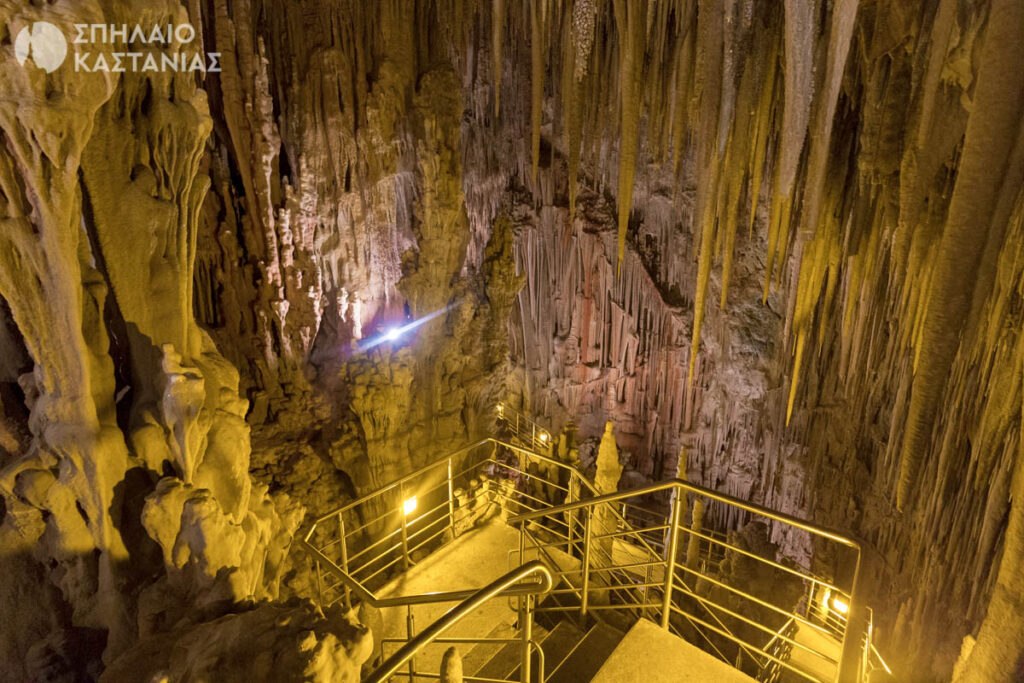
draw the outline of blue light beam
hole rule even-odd
[[[393,343],[398,341],[409,332],[444,314],[461,303],[461,301],[455,301],[441,309],[430,313],[420,318],[401,326],[390,327],[380,334],[364,339],[359,345],[362,351],[366,351],[384,343]]]

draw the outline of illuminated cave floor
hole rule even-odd
[[[378,591],[379,597],[387,597],[482,587],[512,569],[507,550],[518,549],[519,535],[517,531],[496,519],[464,535],[426,558]],[[444,633],[444,637],[511,637],[514,633],[515,612],[511,609],[508,600],[492,599]],[[385,638],[406,638],[406,607],[382,609]],[[457,603],[449,602],[414,606],[413,611],[417,633],[432,623]],[[425,671],[437,671],[444,652],[450,645],[434,644],[424,648],[416,658],[418,669]],[[385,654],[392,654],[399,645],[392,645],[385,648]],[[468,646],[459,647],[465,659]]]

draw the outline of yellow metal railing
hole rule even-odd
[[[499,421],[503,424],[511,439],[537,452],[546,452],[551,448],[553,439],[550,431],[505,403],[498,403],[496,407],[496,415]]]
[[[432,642],[507,642],[506,639],[451,639],[443,640],[439,637],[447,630],[488,601],[498,596],[512,594],[513,589],[521,596],[520,619],[520,631],[522,647],[520,670],[520,680],[524,682],[531,681],[531,652],[534,648],[540,653],[539,680],[544,681],[543,652],[532,639],[532,603],[536,596],[546,594],[552,587],[552,574],[542,561],[532,561],[507,573],[486,586],[476,591],[417,635],[411,638],[379,666],[365,679],[363,683],[381,683],[396,675],[407,675],[410,679],[425,675],[411,667],[407,674],[399,670],[411,662],[416,653]],[[531,587],[528,593],[523,594],[521,581],[532,575],[540,576],[540,581]]]
[[[536,606],[529,600],[528,611],[577,611],[583,620],[589,615],[648,618],[761,680],[774,681],[784,670],[807,681],[863,680],[872,669],[887,668],[871,641],[871,612],[854,600],[861,553],[857,543],[836,532],[678,479],[604,496],[574,467],[551,457],[551,433],[507,407],[499,406],[498,416],[509,439],[486,438],[443,457],[317,519],[301,541],[315,561],[317,589],[321,604],[366,602],[379,607],[465,600],[476,594],[473,589],[422,595],[380,598],[373,593],[422,554],[432,553],[482,520],[500,513],[520,529],[519,563],[531,552],[546,560],[557,586],[549,593],[571,595],[577,606]],[[847,589],[778,557],[768,557],[731,536],[695,525],[692,512],[699,499],[705,507],[720,506],[735,519],[737,512],[835,545],[851,554],[852,580]],[[799,586],[800,597],[789,602],[745,589],[720,570],[726,561],[737,567],[744,563],[776,577],[780,585]],[[835,641],[835,653],[801,641],[800,630]],[[669,501],[656,510],[640,501],[667,495]],[[508,589],[503,595],[521,596],[536,590],[535,585]],[[794,663],[802,657],[820,665],[812,674]],[[851,629],[848,614],[867,627]],[[447,639],[453,642],[481,642],[487,639]]]
[[[355,601],[374,600],[373,590],[383,585],[396,573],[415,563],[416,553],[433,552],[459,535],[473,520],[503,511],[508,515],[534,510],[595,493],[591,484],[574,468],[544,455],[499,439],[486,438],[429,464],[315,520],[301,541],[315,561],[318,598],[324,606],[341,600],[349,609]]]
[[[535,540],[536,534],[528,529],[546,520],[571,517],[583,530],[582,552],[557,538],[535,545],[581,558],[579,587],[581,614],[599,610],[611,610],[634,617],[648,616],[679,635],[702,637],[709,651],[760,678],[765,670],[786,671],[804,680],[862,680],[866,675],[861,634],[852,634],[846,618],[831,611],[798,610],[799,604],[814,606],[813,597],[825,592],[847,611],[860,608],[854,597],[861,550],[856,542],[832,530],[676,479],[628,491],[593,497],[514,516],[508,522],[521,528],[525,537]],[[686,525],[683,513],[688,498],[735,507],[751,515],[804,532],[851,552],[854,578],[847,591],[799,567],[762,556],[733,542]],[[705,561],[708,543],[721,547],[721,557],[729,557],[802,584],[802,597],[789,605],[734,585]],[[615,526],[599,521],[605,508],[618,508],[620,502],[667,490],[674,492],[664,523],[641,528]],[[814,640],[835,644],[835,651],[801,641],[793,626],[821,636]],[[643,538],[652,533],[665,532],[665,540],[658,554]],[[791,656],[794,651],[812,662],[810,667],[795,666]],[[736,656],[727,656],[722,652],[730,642]],[[645,574],[640,579],[634,572],[642,566]],[[631,554],[638,562],[627,561]]]

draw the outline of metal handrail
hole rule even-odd
[[[344,586],[345,603],[351,605],[350,592],[355,593],[357,598],[377,607],[399,606],[465,600],[475,594],[473,589],[458,591],[380,598],[357,578],[366,569],[395,550],[401,550],[401,557],[397,557],[367,577],[363,576],[361,581],[369,583],[371,579],[403,559],[408,567],[411,563],[409,553],[431,541],[444,531],[444,527],[414,548],[406,547],[406,518],[398,512],[402,527],[386,536],[385,540],[401,532],[402,542],[384,549],[382,556],[363,561],[358,567],[350,567],[348,562],[360,556],[366,549],[348,558],[346,546],[355,532],[373,525],[395,512],[387,512],[367,520],[357,511],[352,513],[358,506],[375,506],[390,491],[398,492],[402,497],[409,492],[414,479],[435,477],[439,471],[442,480],[427,491],[434,491],[448,486],[448,522],[455,538],[457,534],[458,511],[453,508],[453,482],[468,476],[479,476],[473,472],[486,472],[491,465],[505,467],[517,476],[547,488],[547,493],[537,493],[528,487],[528,492],[513,486],[502,487],[503,475],[495,481],[500,485],[491,489],[496,497],[487,505],[496,505],[507,510],[512,516],[508,519],[509,525],[518,525],[525,533],[527,521],[547,517],[566,526],[568,537],[548,529],[562,540],[552,546],[582,544],[585,555],[602,552],[600,547],[589,548],[599,538],[609,539],[628,536],[628,543],[659,561],[648,563],[663,565],[666,570],[662,593],[661,616],[662,628],[668,628],[669,613],[679,613],[695,626],[706,623],[680,610],[672,601],[673,590],[679,590],[681,595],[692,596],[696,599],[695,608],[702,608],[724,631],[707,623],[708,628],[736,643],[754,659],[755,664],[764,667],[758,658],[764,656],[761,646],[746,642],[732,634],[713,609],[722,609],[715,601],[710,603],[711,607],[695,594],[675,570],[704,575],[704,568],[697,572],[677,562],[676,558],[684,543],[683,538],[694,536],[711,544],[708,548],[717,547],[738,552],[774,568],[810,582],[809,595],[813,596],[816,584],[843,596],[848,602],[851,616],[855,605],[852,588],[848,595],[830,582],[807,572],[799,571],[768,558],[755,555],[724,540],[712,537],[713,531],[688,528],[680,513],[687,506],[677,503],[686,492],[764,517],[849,548],[856,552],[853,587],[856,588],[860,571],[861,549],[858,543],[836,531],[724,494],[678,479],[668,480],[636,489],[601,495],[590,481],[572,464],[558,460],[548,455],[502,439],[488,436],[423,466],[412,472],[381,487],[369,494],[338,507],[317,519],[301,541],[317,563],[317,586],[320,591],[320,565],[324,565],[331,574],[339,578],[340,582],[329,586],[327,590],[334,591]],[[850,680],[873,664],[874,655],[884,668],[888,668],[870,641],[870,635],[862,653],[857,647],[862,644],[856,633],[851,634],[847,618],[833,624],[824,625],[842,640],[838,676],[839,680]],[[625,513],[626,506],[658,516],[655,512],[624,501],[663,491],[673,492],[668,510],[668,524],[650,529],[636,529]],[[590,517],[597,508],[609,511],[608,522],[615,521],[616,531],[603,533],[582,528],[590,526]],[[330,530],[329,534],[340,533],[340,538],[322,544],[318,549],[311,540],[319,525],[336,518],[338,523],[338,531]],[[633,609],[633,599],[641,599],[648,588],[656,587],[648,570],[639,598],[627,594],[626,603],[619,606],[601,606],[600,609]],[[481,459],[473,458],[473,465],[456,460],[489,443],[496,448]],[[346,534],[344,513],[357,514],[365,523]],[[766,605],[775,611],[787,614],[795,620],[822,631],[822,626],[805,619],[795,612],[790,613],[771,605]],[[497,459],[498,446],[520,456],[518,465]],[[527,595],[536,589],[532,584],[512,588],[506,595]],[[341,564],[324,553],[340,542]],[[567,513],[588,508],[591,514],[580,515],[588,520],[585,526],[580,519],[573,524],[574,515]],[[596,588],[592,590],[633,590],[639,587],[631,583],[627,585]],[[588,572],[584,570],[583,605],[583,614],[588,609],[586,597]],[[646,532],[666,531],[664,540],[653,541]],[[554,468],[568,475],[568,488],[559,484],[565,478],[554,474],[550,468]],[[446,503],[442,503],[416,519],[421,520],[442,509]],[[547,500],[557,499],[566,496],[564,504],[548,506]],[[551,447],[550,432],[543,430],[548,437],[542,444],[546,451]],[[527,468],[526,463],[542,463],[540,472]],[[612,558],[608,557],[609,571],[623,568],[614,566]],[[826,609],[826,620],[838,617]],[[643,608],[659,606],[644,600]],[[749,597],[759,603],[763,602],[739,590],[740,595]],[[445,520],[443,515],[430,524],[440,524]],[[849,668],[858,661],[863,662],[856,670]],[[469,515],[477,516],[478,512],[469,512],[462,520]],[[698,632],[707,640],[707,635],[698,628]],[[426,493],[422,489],[417,492],[421,497]],[[546,499],[535,498],[534,492]],[[418,521],[409,519],[408,526]],[[709,640],[711,647],[717,650],[716,646]],[[411,537],[425,530],[413,532]],[[500,415],[506,421],[510,416]],[[544,556],[548,553],[538,547]],[[857,610],[865,609],[857,604]],[[593,573],[602,571],[599,567]],[[567,521],[560,520],[563,515]],[[739,589],[729,586],[734,591]]]
[[[615,506],[600,501],[600,497],[593,497],[575,503],[588,510],[583,573],[582,602],[581,613],[596,609],[615,609],[615,607],[591,607],[587,599],[590,592],[609,590],[618,592],[650,587],[662,587],[664,595],[661,604],[650,605],[662,609],[661,628],[669,629],[669,607],[675,582],[679,582],[685,594],[695,595],[685,581],[674,575],[672,565],[667,558],[676,554],[678,547],[678,532],[682,528],[679,517],[680,507],[673,505],[670,511],[670,523],[665,526],[669,532],[669,540],[665,558],[652,548],[642,536],[645,529],[632,529],[627,521],[620,516]],[[623,565],[615,565],[612,556],[606,556],[608,567],[591,568],[589,559],[591,543],[602,538],[615,538],[633,534],[644,550],[657,560],[650,565],[661,565],[665,567],[665,580],[659,584],[650,583],[596,588],[589,587],[588,579],[594,573],[618,571],[624,569]],[[594,534],[589,531],[591,516],[598,505],[613,512],[629,531],[607,534]],[[735,636],[716,613],[702,599],[697,602],[712,620],[716,622],[725,634],[736,643],[758,665],[758,651]],[[564,506],[543,509],[536,512],[556,515],[559,508]],[[729,661],[711,641],[704,637],[724,661]],[[518,519],[529,516],[524,514],[509,519],[509,525],[515,525]],[[628,609],[648,606],[627,603],[621,606]],[[684,612],[684,616],[695,628],[697,624]],[[524,524],[521,529],[526,533]],[[710,603],[717,608],[722,608]]]
[[[532,450],[508,442],[494,437],[486,437],[437,459],[398,479],[392,481],[374,490],[370,495],[377,496],[397,488],[403,484],[443,464],[449,460],[457,458],[479,447],[489,443],[501,446],[513,451],[529,457],[572,472],[578,472],[573,466]],[[309,539],[316,526],[327,521],[341,513],[347,512],[365,501],[370,496],[363,496],[357,499],[336,508],[314,520],[313,526],[304,538]],[[595,489],[583,478],[587,486],[596,493]]]
[[[333,509],[315,520],[300,541],[317,563],[318,591],[323,601],[320,577],[320,565],[324,565],[328,572],[340,579],[330,589],[345,587],[344,599],[347,605],[351,605],[350,592],[373,605],[380,605],[389,602],[399,605],[460,600],[470,593],[465,591],[419,596],[404,596],[401,602],[394,598],[383,601],[355,577],[356,570],[347,565],[361,553],[348,557],[345,526],[343,515],[391,492],[402,492],[413,481],[434,471],[443,472],[447,464],[446,481],[429,490],[434,490],[448,484],[449,523],[454,528],[455,518],[452,496],[452,484],[453,480],[487,464],[504,465],[499,461],[488,457],[458,472],[453,471],[453,462],[476,449],[490,444],[523,456],[534,462],[540,462],[567,472],[569,476],[577,479],[590,494],[596,494],[596,490],[574,467],[545,455],[497,438],[487,437],[456,450],[376,489],[371,493]],[[380,568],[373,575],[362,578],[365,582],[404,559],[407,567],[410,563],[405,531],[407,519],[398,512],[402,527],[392,532],[387,536],[403,535],[400,543],[383,549],[384,553],[399,549],[403,556]],[[318,547],[311,540],[321,525],[334,520],[338,521],[340,538]],[[340,545],[342,556],[342,567],[324,553],[330,545]],[[354,528],[350,533],[366,528],[395,513],[386,512]],[[363,561],[364,568],[379,557]],[[411,603],[414,598],[420,602]],[[532,477],[536,475],[522,472]],[[440,535],[442,529],[433,536]]]
[[[453,591],[424,593],[412,595],[380,598],[347,573],[339,569],[334,562],[306,540],[302,539],[302,544],[315,558],[324,563],[329,571],[336,576],[361,599],[376,608],[429,604],[460,601],[472,596],[476,591],[472,589]],[[534,595],[537,587],[527,584],[517,589],[511,589],[506,595]]]
[[[542,595],[551,590],[553,579],[551,572],[543,562],[535,560],[524,564],[500,577],[486,586],[476,591],[470,591],[470,595],[409,641],[376,669],[365,679],[363,683],[383,683],[409,661],[419,651],[467,615],[489,600],[500,595],[506,596],[511,594],[510,589],[514,589],[521,580],[533,574],[538,574],[541,580],[533,587],[529,595]]]
[[[507,522],[514,527],[544,516],[555,515],[619,501],[661,491],[670,490],[675,492],[674,500],[678,501],[680,493],[687,492],[721,502],[802,530],[814,535],[850,548],[856,552],[853,584],[849,596],[850,610],[854,607],[854,596],[860,571],[861,555],[860,544],[836,531],[720,493],[680,479],[671,479],[635,489],[601,495],[540,510],[521,513],[511,517]],[[859,654],[853,650],[855,645],[849,635],[850,628],[845,628],[842,633],[840,658],[837,668],[837,680],[851,680],[857,677]],[[675,576],[674,557],[675,547],[667,557],[666,576],[666,604],[663,610],[663,629],[667,626],[672,580]],[[677,535],[682,526],[678,517],[679,506],[674,502],[671,509],[673,535]]]
[[[859,551],[861,545],[856,541],[846,537],[837,532],[785,514],[714,491],[678,478],[674,478],[635,489],[612,493],[513,516],[509,520],[510,525],[550,514],[555,514],[578,509],[601,503],[612,502],[663,490],[675,489],[693,493],[764,516],[830,540]]]
[[[527,430],[520,428],[520,423],[529,428],[529,445],[535,448],[539,446],[546,448],[552,446],[550,431],[538,423],[511,407],[500,402],[496,407],[498,418],[508,426],[514,437],[526,441],[525,434]]]

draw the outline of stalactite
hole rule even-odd
[[[505,0],[493,0],[491,11],[491,48],[492,86],[494,106],[494,118],[498,117],[500,109],[500,96],[502,77],[502,71],[504,66],[503,53],[504,29],[506,18]]]
[[[717,194],[719,160],[717,135],[711,132],[718,130],[722,65],[723,17],[717,6],[709,2],[701,2],[699,6],[696,73],[703,75],[703,79],[697,83],[699,108],[697,165],[699,170],[696,206],[693,219],[699,229],[698,266],[689,366],[689,380],[692,384],[697,354],[699,349],[710,278],[717,220],[714,199]]]
[[[940,94],[941,72],[947,52],[955,17],[955,0],[943,0],[939,3],[930,33],[925,72],[918,87],[920,92],[915,136],[901,163],[900,181],[900,230],[905,233],[916,226],[927,189],[945,156],[935,147],[934,119]],[[955,140],[960,136],[948,136]]]
[[[751,177],[748,189],[750,201],[748,233],[752,235],[760,196],[764,168],[766,163],[772,117],[773,100],[777,87],[778,74],[777,41],[770,38],[766,56],[767,68],[759,99],[755,116],[754,142],[750,147],[751,156],[749,163]]]
[[[772,276],[775,259],[788,243],[792,195],[809,120],[813,93],[813,50],[817,27],[814,20],[816,0],[785,0],[784,41],[784,98],[776,175],[772,203],[765,286],[766,293]]]
[[[645,30],[648,7],[645,0],[628,1],[615,0],[614,5],[619,48],[619,81],[621,116],[621,131],[619,155],[618,190],[616,197],[618,208],[618,265],[620,269],[625,250],[626,238],[631,210],[639,142],[640,115],[643,98],[642,80]]]
[[[827,65],[824,81],[818,96],[811,127],[808,168],[804,189],[801,224],[799,238],[804,241],[813,237],[819,223],[827,163],[829,159],[832,131],[842,78],[846,66],[859,0],[839,0],[832,9],[832,19],[827,48]]]
[[[693,77],[695,30],[688,21],[685,36],[679,46],[676,57],[675,68],[676,77],[674,83],[672,124],[673,164],[674,176],[678,178],[683,160],[684,145],[687,140],[691,106],[691,86]]]
[[[994,6],[990,34],[983,47],[975,96],[975,110],[968,124],[960,166],[945,228],[939,245],[920,342],[920,362],[915,375],[906,430],[901,451],[901,471],[897,494],[900,507],[905,507],[912,500],[940,399],[960,341],[959,332],[968,321],[974,299],[973,278],[980,264],[989,234],[1003,228],[993,223],[997,206],[1007,202],[1003,195],[1010,192],[1014,198],[1019,190],[1023,149],[1010,149],[1005,142],[1009,139],[1021,142],[1020,123],[1024,109],[1024,44],[1011,38],[1020,28],[1020,8],[1011,9],[1012,2],[1002,0]]]
[[[547,32],[544,24],[545,8],[545,0],[530,0],[530,17],[531,37],[530,41],[531,57],[531,117],[531,181],[535,186],[539,162],[545,69],[544,54],[544,37]]]
[[[570,40],[564,41],[564,60],[562,85],[566,146],[568,150],[569,216],[566,234],[570,234],[575,217],[579,183],[579,173],[582,139],[582,106],[580,90],[588,69],[593,43],[597,8],[594,0],[574,0],[568,19],[571,23]]]

